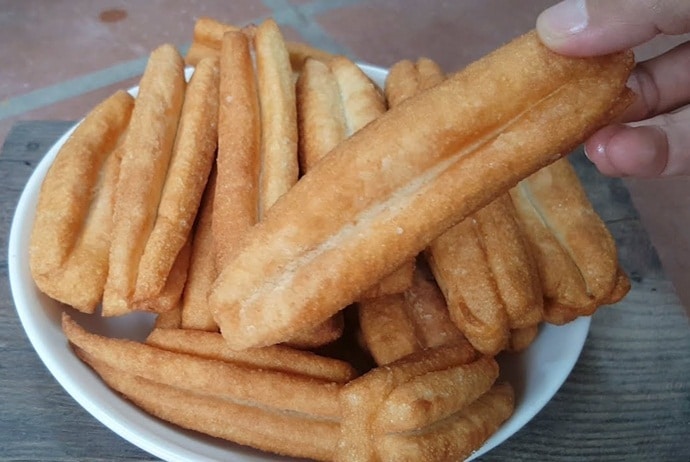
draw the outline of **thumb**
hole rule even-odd
[[[538,18],[536,27],[541,40],[550,48],[559,53],[575,56],[591,56],[605,54],[633,47],[649,40],[659,33],[674,35],[690,32],[690,1],[666,0],[564,0],[542,12]]]

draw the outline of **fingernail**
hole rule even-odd
[[[542,39],[549,45],[556,45],[565,39],[580,32],[586,28],[588,24],[588,16],[585,0],[565,0],[542,12],[537,21],[537,28]]]

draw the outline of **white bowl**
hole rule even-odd
[[[47,153],[31,176],[20,198],[12,224],[9,242],[9,269],[11,289],[18,314],[29,339],[41,359],[58,382],[79,404],[106,426],[131,443],[160,458],[169,461],[274,461],[287,459],[182,429],[153,417],[138,408],[107,387],[92,370],[77,358],[69,347],[60,328],[60,314],[68,308],[39,292],[32,280],[29,268],[29,241],[40,185],[57,152],[72,131],[68,130]],[[544,325],[535,341],[525,352],[501,358],[502,378],[511,382],[516,391],[516,411],[470,460],[484,454],[507,439],[533,418],[546,404],[562,385],[577,361],[589,329],[590,318],[582,318],[562,327]],[[149,314],[138,313],[118,318],[108,318],[84,315],[70,309],[70,313],[89,330],[105,335],[143,340],[152,326],[153,319]],[[362,64],[362,69],[381,86],[388,71],[378,67]],[[137,88],[129,90],[136,95]],[[188,69],[188,78],[192,71]]]

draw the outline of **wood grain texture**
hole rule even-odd
[[[649,461],[686,461],[690,459],[690,441],[687,437],[690,426],[690,329],[685,311],[664,273],[622,182],[600,176],[581,154],[577,152],[571,158],[595,207],[611,230],[617,242],[623,267],[631,276],[633,288],[624,301],[614,307],[600,309],[594,317],[590,333],[579,361],[567,381],[547,406],[516,435],[483,457],[481,461]],[[54,142],[73,123],[67,122],[23,122],[15,125],[3,146],[0,158],[0,345],[3,353],[0,358],[0,461],[20,460],[27,461],[144,461],[157,460],[116,435],[93,418],[72,399],[49,374],[27,340],[15,311],[8,282],[7,244],[12,216],[23,186],[40,159]]]

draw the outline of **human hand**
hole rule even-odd
[[[663,54],[637,65],[627,85],[639,96],[619,121],[596,132],[585,144],[585,153],[603,174],[614,176],[652,177],[690,174],[690,40]],[[648,41],[658,34],[677,35],[690,32],[690,2],[685,0],[564,0],[541,13],[537,20],[537,31],[543,42],[556,52],[574,56],[594,56],[630,48]]]

